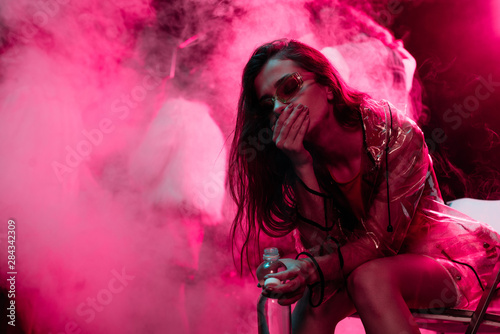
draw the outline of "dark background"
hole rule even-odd
[[[500,18],[500,14],[492,10],[493,0],[466,1],[462,0],[448,0],[446,1],[403,1],[397,8],[397,14],[388,26],[397,38],[403,40],[406,48],[416,58],[418,76],[423,87],[423,103],[427,112],[417,121],[424,131],[435,165],[435,169],[445,201],[456,198],[469,197],[484,199],[500,199],[500,148],[498,135],[500,131],[500,31],[495,31],[494,26]],[[495,82],[494,89],[487,99],[476,99],[476,89],[483,84],[483,80]],[[470,103],[471,112],[462,106],[462,114],[452,110],[464,105],[464,101]],[[488,91],[483,87],[479,92],[485,95]],[[479,105],[472,104],[474,100],[479,101]],[[390,1],[386,8],[393,8]]]

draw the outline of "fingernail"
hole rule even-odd
[[[297,108],[298,109],[302,109],[305,107],[301,104],[299,104]]]

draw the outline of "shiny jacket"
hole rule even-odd
[[[368,260],[381,257],[407,253],[427,255],[433,258],[467,265],[475,272],[474,279],[484,284],[499,258],[500,250],[500,237],[487,225],[476,221],[444,204],[438,186],[422,131],[412,120],[404,116],[388,103],[382,101],[369,104],[361,112],[363,134],[366,153],[363,157],[361,170],[362,176],[362,199],[365,206],[365,213],[344,214],[350,210],[343,196],[327,173],[318,168],[317,174],[319,183],[329,196],[325,200],[326,216],[336,227],[328,232],[329,236],[322,242],[317,238],[307,240],[296,230],[296,251],[308,250],[316,255],[323,255],[330,236],[344,247],[348,246],[350,254],[344,254],[346,262],[354,256]],[[355,220],[354,224],[345,222]]]

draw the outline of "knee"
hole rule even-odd
[[[347,277],[346,284],[349,295],[351,299],[358,307],[360,303],[370,303],[370,301],[377,302],[381,297],[390,295],[390,291],[395,289],[395,285],[392,279],[383,266],[378,263],[378,261],[374,260],[363,264],[357,268]]]

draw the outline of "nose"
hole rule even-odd
[[[271,126],[273,126],[276,122],[280,116],[283,112],[287,105],[287,104],[284,103],[279,101],[276,99],[274,102],[274,106],[271,119]]]
[[[276,113],[278,117],[281,114],[288,104],[287,102],[286,104],[282,102],[277,99],[275,99],[274,102],[274,107],[273,111],[275,115]]]

